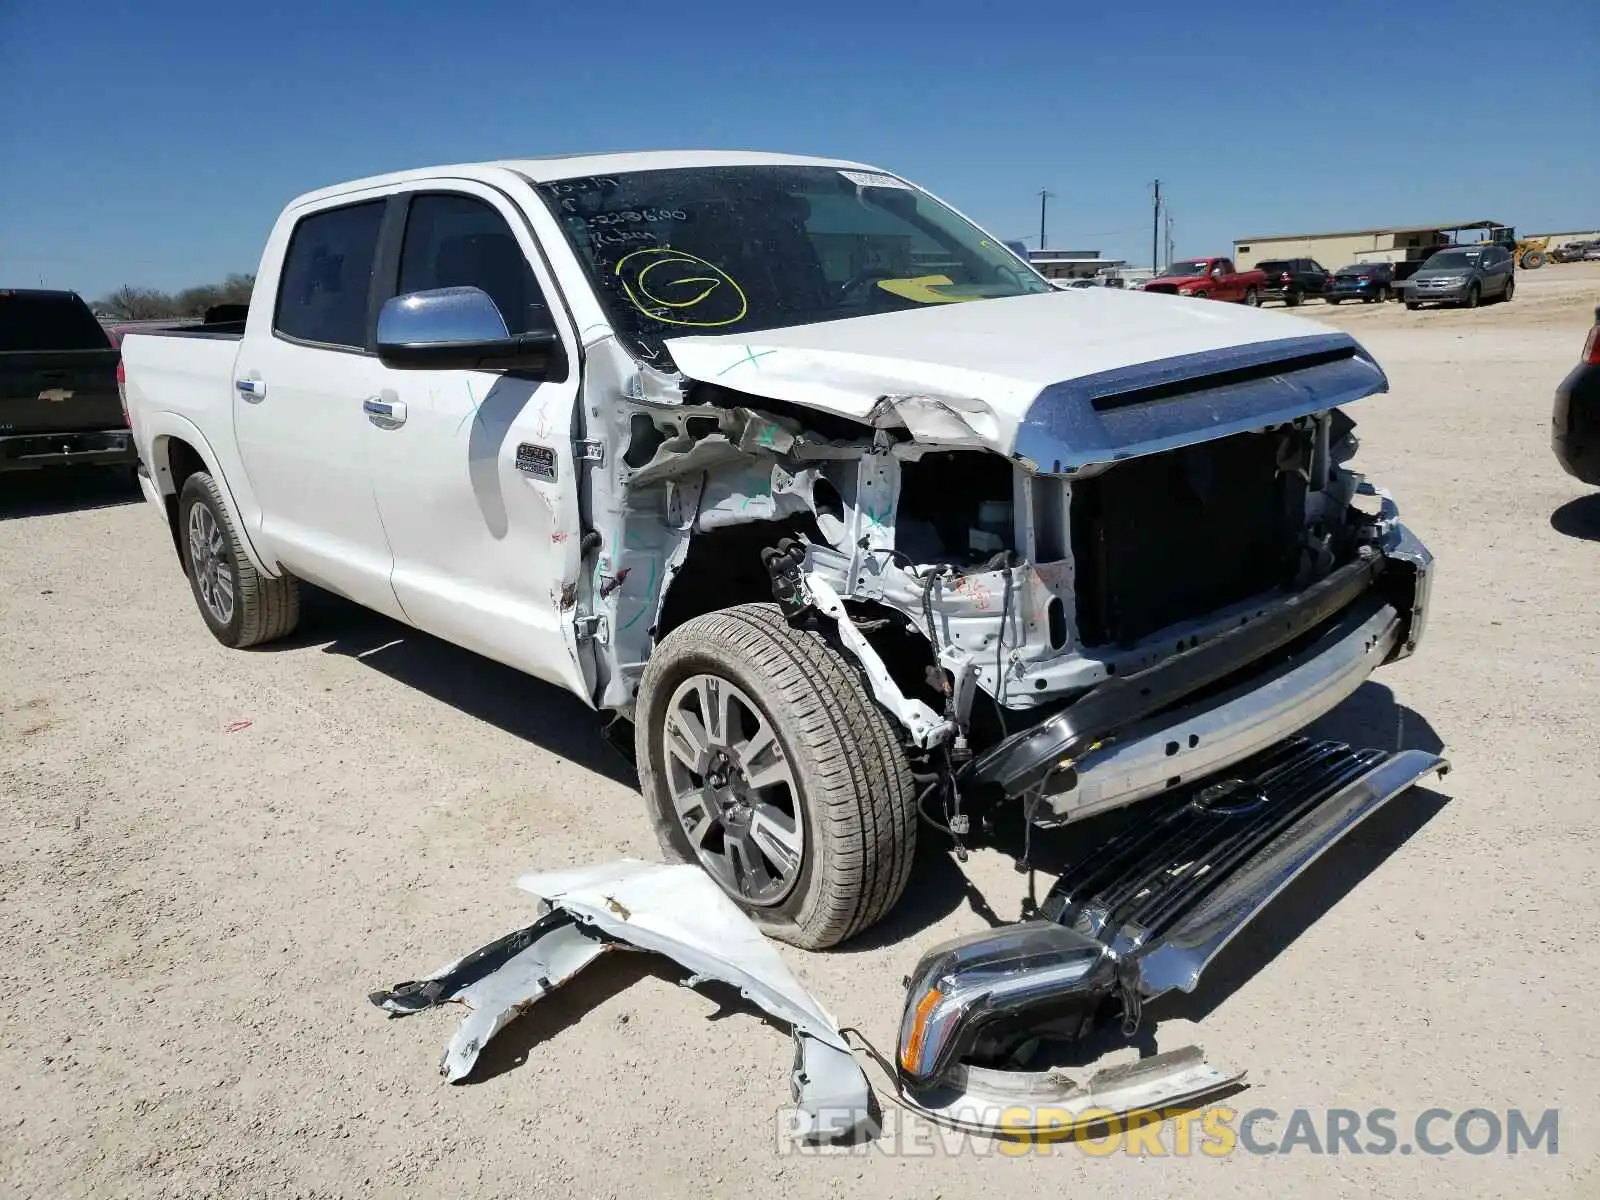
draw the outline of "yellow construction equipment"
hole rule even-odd
[[[1537,238],[1517,238],[1514,227],[1495,227],[1490,232],[1490,240],[1505,247],[1511,252],[1515,262],[1524,269],[1532,270],[1542,267],[1548,260],[1549,237]]]

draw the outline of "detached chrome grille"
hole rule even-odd
[[[1044,915],[1099,939],[1121,954],[1159,939],[1213,890],[1298,821],[1347,785],[1391,756],[1385,752],[1295,737],[1238,766],[1223,782],[1188,789],[1176,798],[1151,802],[1138,822],[1061,876],[1041,908]]]

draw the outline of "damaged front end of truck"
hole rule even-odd
[[[1388,388],[1383,372],[1349,336],[1324,332],[1207,350],[1084,375],[995,404],[975,379],[932,388],[913,374],[775,339],[703,337],[669,341],[675,373],[643,367],[608,337],[587,348],[590,420],[605,423],[589,489],[601,538],[582,608],[600,640],[597,703],[626,714],[652,647],[681,622],[722,605],[775,597],[791,618],[823,627],[897,724],[923,786],[923,814],[962,845],[980,808],[1015,803],[1032,826],[1062,825],[1134,804],[1138,818],[1060,879],[1023,923],[933,948],[912,976],[896,1062],[909,1100],[938,1118],[977,1129],[1021,1096],[1056,1110],[1099,1107],[1106,1096],[1170,1103],[1231,1081],[1188,1055],[1165,1056],[1087,1085],[1023,1070],[1043,1039],[1077,1040],[1104,1019],[1137,1026],[1143,1002],[1172,989],[1190,990],[1214,955],[1290,881],[1362,819],[1445,762],[1417,750],[1389,753],[1295,739],[1295,733],[1353,693],[1377,667],[1414,651],[1427,618],[1431,557],[1385,495],[1348,467],[1357,445],[1344,405]]]

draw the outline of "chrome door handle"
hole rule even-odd
[[[265,381],[257,379],[241,378],[235,381],[237,391],[243,398],[259,400],[265,397],[267,389]]]
[[[386,400],[380,397],[369,397],[363,403],[363,407],[369,418],[376,424],[389,426],[402,424],[406,421],[407,412],[405,403],[397,400]]]

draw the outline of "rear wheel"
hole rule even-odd
[[[643,792],[663,851],[672,860],[698,863],[771,936],[808,949],[829,948],[880,920],[900,898],[909,876],[916,838],[915,787],[896,729],[868,694],[858,673],[815,631],[793,629],[773,604],[747,604],[697,617],[671,633],[654,652],[643,675],[636,710],[636,753]]]
[[[1419,302],[1411,301],[1406,301],[1405,306],[1407,309],[1413,311],[1418,310],[1421,306]]]
[[[1341,298],[1329,296],[1324,298],[1328,304],[1337,306],[1341,302]]]
[[[1242,302],[1247,306],[1254,307],[1260,306],[1259,295],[1256,288],[1252,287],[1247,289]]]
[[[179,526],[184,565],[202,618],[219,642],[233,648],[245,648],[285,636],[296,626],[299,610],[298,582],[289,574],[276,578],[259,573],[242,550],[236,524],[216,480],[207,472],[195,472],[185,482],[179,497]]]
[[[1304,293],[1299,291],[1291,290],[1286,295],[1286,305],[1290,307],[1300,306],[1303,302],[1304,298]]]

